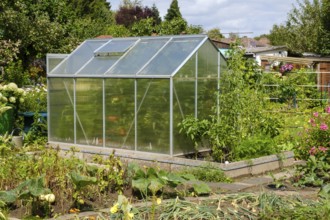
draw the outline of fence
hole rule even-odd
[[[303,128],[306,123],[308,123],[308,118],[316,111],[323,111],[328,104],[329,106],[330,94],[330,72],[316,72],[312,71],[308,72],[302,71],[290,72],[283,74],[276,72],[265,72],[262,83],[266,98],[270,103],[274,103],[274,109],[268,109],[268,113],[279,115],[284,121],[284,128],[290,133],[296,133]]]

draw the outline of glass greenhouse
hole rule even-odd
[[[194,146],[184,133],[180,135],[178,125],[186,116],[191,115],[202,118],[210,114],[216,103],[215,93],[219,88],[220,70],[226,67],[226,62],[218,50],[206,35],[181,35],[179,36],[169,36],[95,39],[87,40],[69,55],[48,56],[48,137],[50,143],[66,143],[74,145],[85,145],[99,147],[158,153],[174,156],[194,152]]]

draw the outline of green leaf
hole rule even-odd
[[[196,180],[196,177],[192,174],[188,173],[186,174],[182,174],[181,177],[184,178],[184,179],[189,181],[190,180]]]
[[[139,190],[141,192],[146,195],[148,187],[150,183],[150,180],[145,178],[139,178],[141,179],[133,180],[132,181],[132,188],[135,189]]]
[[[2,201],[6,203],[6,204],[13,203],[16,201],[17,197],[17,195],[15,191],[11,190],[9,191],[0,191],[0,201]]]
[[[135,173],[134,177],[132,178],[136,180],[138,179],[145,178],[146,178],[146,174],[145,173],[142,169],[138,169]]]
[[[159,179],[157,178],[152,178],[150,179],[150,183],[148,187],[148,188],[152,193],[154,195],[161,189],[163,188],[165,184]]]
[[[186,180],[182,178],[182,177],[178,175],[173,173],[169,173],[167,177],[168,178],[168,182],[174,187],[185,182]]]
[[[157,177],[157,173],[155,169],[151,167],[149,167],[147,171],[147,177]]]
[[[327,185],[324,185],[321,189],[318,194],[319,194],[320,197],[327,199],[330,197],[330,184],[325,184]]]
[[[37,197],[44,194],[48,194],[51,193],[51,190],[47,188],[44,187],[44,175],[34,179],[29,179],[20,184],[14,191],[18,194],[18,198],[23,199],[28,199],[31,197]]]
[[[85,176],[81,175],[78,173],[74,171],[68,175],[76,187],[78,191],[79,190],[83,187],[87,186],[88,185],[96,184],[97,183],[97,179],[94,177]]]
[[[193,184],[193,188],[194,192],[198,195],[205,195],[210,193],[211,192],[211,188],[205,183],[200,183],[196,184]]]

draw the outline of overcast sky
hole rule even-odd
[[[215,28],[219,28],[222,33],[237,32],[254,32],[249,34],[240,34],[251,37],[258,36],[262,34],[268,34],[274,24],[280,24],[286,21],[288,12],[292,10],[293,6],[296,2],[296,0],[178,0],[181,13],[182,13],[183,18],[187,20],[189,24],[196,25],[201,25],[205,31]],[[142,0],[142,5],[151,7],[155,3],[160,12],[160,16],[163,18],[165,14],[166,14],[172,0]],[[113,10],[117,10],[122,0],[108,0],[111,4]]]

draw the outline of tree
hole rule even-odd
[[[166,13],[165,18],[166,21],[170,21],[174,19],[181,18],[182,18],[182,17],[178,4],[178,0],[172,0],[170,7],[167,11],[167,15]]]
[[[159,16],[159,12],[156,6],[155,5],[151,8],[147,7],[149,6],[143,7],[142,5],[138,4],[134,4],[130,2],[131,3],[126,3],[120,6],[120,7],[116,14],[115,18],[118,25],[122,25],[129,29],[131,29],[134,24],[134,23],[138,22],[143,19],[153,18],[153,25],[157,25],[160,24],[161,20]]]
[[[48,0],[41,1],[29,0],[22,1],[16,0],[2,0],[0,3],[0,29],[3,32],[1,36],[3,40],[11,40],[15,42],[20,41],[20,52],[17,56],[22,60],[25,67],[29,66],[36,58],[44,58],[46,53],[55,52],[70,52],[79,43],[87,38],[94,37],[101,34],[106,30],[107,26],[113,24],[112,13],[110,10],[110,4],[105,0],[56,0],[58,1]],[[69,48],[67,45],[71,45]]]
[[[312,52],[324,54],[324,55],[329,54],[329,43],[327,43],[329,38],[327,34],[329,32],[327,26],[329,22],[329,0],[297,0],[297,5],[288,15],[287,20],[285,24],[278,25],[274,25],[270,33],[269,38],[273,45],[286,45],[291,52],[301,54],[304,52]]]
[[[162,35],[176,35],[184,33],[187,29],[187,23],[184,19],[180,18],[176,18],[169,21],[166,20],[161,23],[160,28],[159,34]]]
[[[159,11],[155,4],[154,3],[151,9],[152,14],[151,12],[151,14],[154,20],[154,24],[157,25],[159,25],[161,22],[162,21],[160,15],[159,16]]]
[[[142,7],[142,5],[141,0],[123,0],[122,3],[121,5],[120,3],[120,7],[134,8],[134,7],[138,6]]]
[[[150,18],[143,19],[133,24],[132,28],[131,29],[131,34],[134,36],[150,36],[154,33],[158,33],[159,26],[156,25],[155,27],[154,23],[155,23],[153,18],[152,17]]]
[[[189,34],[202,34],[204,31],[203,27],[199,25],[189,25],[186,30],[186,33]]]
[[[223,37],[224,39],[224,37],[221,33],[219,28],[214,28],[210,30],[207,32],[207,34],[210,39],[220,41]]]
[[[320,53],[326,55],[330,55],[330,0],[323,0],[322,3],[321,21],[323,28],[320,32],[319,37],[319,47],[318,49]]]

